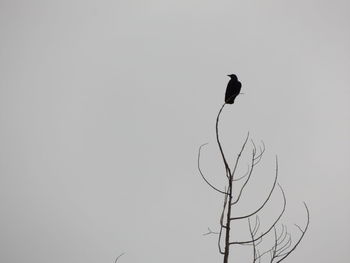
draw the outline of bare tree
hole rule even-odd
[[[226,185],[224,189],[220,189],[213,184],[205,177],[200,165],[201,151],[206,144],[200,145],[198,153],[198,169],[203,180],[215,191],[223,196],[223,205],[219,222],[219,231],[215,232],[208,228],[208,232],[203,235],[218,234],[218,250],[223,256],[223,263],[228,263],[230,254],[230,248],[233,246],[242,246],[247,245],[252,247],[253,256],[252,263],[266,261],[273,263],[277,263],[282,261],[290,255],[297,247],[303,238],[308,228],[310,219],[308,208],[304,201],[306,213],[306,223],[303,228],[298,225],[295,225],[300,233],[298,237],[293,242],[292,236],[285,225],[281,224],[281,219],[286,209],[286,197],[283,188],[278,182],[278,160],[276,155],[275,166],[275,172],[274,180],[266,197],[257,207],[252,213],[239,216],[232,216],[232,211],[240,202],[242,196],[252,177],[255,168],[261,160],[265,151],[265,146],[263,142],[258,148],[252,139],[250,139],[249,132],[235,160],[233,167],[230,166],[225,155],[219,137],[219,120],[223,109],[226,104],[223,104],[218,113],[216,120],[216,139],[225,168],[226,181]],[[269,226],[261,230],[259,214],[271,198],[272,194],[276,189],[279,189],[283,203],[278,216],[271,222]],[[235,221],[246,220],[248,225],[250,238],[246,240],[236,240],[231,234],[231,226]],[[237,177],[237,168],[240,162],[242,154],[247,146],[249,140],[252,146],[252,150],[248,168],[246,173],[241,176]],[[266,236],[272,236],[273,243],[266,247],[259,244],[264,242]],[[244,179],[244,183],[240,182],[241,186],[234,192],[233,187],[238,182]],[[271,238],[265,240],[271,242]],[[279,224],[281,226],[279,231],[278,229]]]

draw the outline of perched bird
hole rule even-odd
[[[231,75],[227,75],[231,78],[229,82],[228,83],[225,95],[225,103],[229,104],[233,104],[235,99],[238,95],[240,93],[241,87],[241,82],[239,82],[237,76],[234,74],[229,74]]]

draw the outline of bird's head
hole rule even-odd
[[[236,75],[234,74],[229,74],[231,75],[226,75],[229,76],[231,79],[238,80]]]

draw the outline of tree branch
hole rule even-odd
[[[114,263],[116,263],[120,257],[124,255],[126,253],[124,252],[122,253],[115,259]]]
[[[218,192],[222,194],[227,194],[224,191],[220,190],[211,184],[205,177],[201,169],[200,165],[200,161],[201,151],[202,147],[208,144],[209,143],[204,143],[206,144],[203,144],[199,147],[197,163],[198,171],[199,169],[200,174],[205,182],[213,189]]]
[[[255,263],[257,259],[257,251],[255,241],[252,242],[253,248],[253,263]],[[248,220],[249,230],[251,237],[251,239],[254,240],[254,230],[252,230],[250,219],[249,217]],[[256,227],[256,223],[255,225],[254,229]]]
[[[259,237],[252,240],[245,241],[241,241],[231,242],[230,245],[234,245],[236,244],[241,245],[254,242],[258,240],[270,232],[280,219],[284,213],[285,212],[286,204],[286,199],[285,194],[282,187],[278,184],[279,187],[282,193],[284,202],[283,204],[283,208],[279,216],[278,217],[267,231],[260,235]]]
[[[242,176],[238,178],[237,179],[233,177],[232,181],[239,181],[247,176],[249,173],[250,168],[248,164],[247,168],[247,172]]]
[[[299,239],[290,251],[286,254],[279,260],[275,263],[279,263],[280,262],[290,255],[297,247],[299,245],[305,234],[308,229],[310,221],[310,215],[309,210],[305,202],[304,201],[304,205],[307,213],[307,222],[305,227],[303,228],[305,229],[301,229],[300,226],[296,225],[301,232],[302,233]]]
[[[203,234],[203,236],[206,236],[212,234],[216,235],[220,233],[218,232],[216,232],[212,231],[208,226],[207,230],[208,228],[208,232]]]
[[[217,143],[219,147],[220,152],[225,166],[226,171],[226,175],[229,179],[229,175],[231,175],[231,173],[230,168],[228,164],[225,156],[219,139],[219,135],[218,128],[219,120],[221,113],[223,109],[226,104],[225,102],[220,109],[216,119],[216,137]]]
[[[272,187],[269,193],[269,194],[262,205],[256,210],[253,212],[249,214],[244,216],[236,217],[231,218],[231,220],[237,220],[247,218],[252,216],[253,215],[258,213],[266,204],[269,200],[274,190],[277,183],[278,173],[278,160],[276,155],[276,169],[274,182]]]
[[[225,227],[226,230],[226,226],[224,224],[223,219],[224,221],[224,216],[227,203],[228,195],[228,190],[225,189],[225,194],[224,203],[222,211],[220,218],[220,228],[218,240],[218,246],[220,254],[223,254],[224,256],[224,251],[222,251],[221,247],[221,243],[222,231]]]
[[[238,165],[239,160],[244,150],[249,137],[249,133],[248,131],[246,138],[238,155],[236,159],[233,171],[231,175],[233,181],[238,181],[239,179],[234,180],[234,175],[236,171],[236,169]],[[246,176],[247,175],[245,175],[240,178],[240,179]],[[248,170],[249,172],[249,167]]]
[[[251,162],[250,171],[248,175],[248,177],[243,185],[240,190],[239,194],[237,198],[231,205],[234,205],[238,203],[240,199],[244,189],[247,185],[251,177],[253,170],[254,166],[259,162],[255,162],[256,152],[256,147],[252,139],[251,141],[253,145],[253,150]],[[263,150],[259,155],[261,160],[261,157],[263,153]]]

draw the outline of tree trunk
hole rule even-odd
[[[225,243],[224,258],[223,263],[228,263],[229,256],[230,240],[230,227],[231,219],[230,221],[231,216],[231,212],[232,194],[232,175],[230,175],[229,178],[229,196],[227,206],[228,206],[226,222],[225,231],[226,229],[225,238]]]

